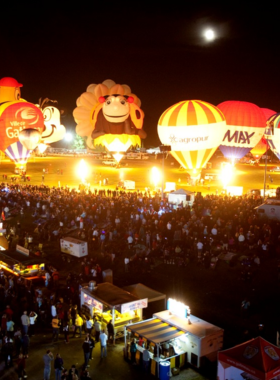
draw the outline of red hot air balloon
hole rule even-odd
[[[223,113],[226,119],[227,129],[221,143],[219,148],[227,159],[238,160],[244,156],[254,147],[255,147],[263,136],[266,124],[266,120],[264,114],[258,106],[252,103],[240,101],[225,101],[217,106]]]

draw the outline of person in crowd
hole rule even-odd
[[[84,355],[84,363],[83,367],[86,368],[89,366],[88,364],[90,357],[90,341],[88,336],[86,336],[85,341],[83,343],[82,347]]]
[[[29,349],[30,340],[28,334],[24,334],[22,338],[22,352],[24,356],[25,357],[27,358],[28,357]]]
[[[34,336],[35,330],[35,323],[38,316],[34,311],[31,311],[29,315],[30,325],[30,332],[29,330],[30,337]]]
[[[64,340],[66,344],[69,343],[69,324],[68,319],[69,318],[63,320],[63,326]]]
[[[58,340],[59,336],[59,332],[60,322],[57,316],[56,316],[52,318],[52,328],[53,330],[52,341],[55,342]]]
[[[102,332],[99,337],[101,349],[101,358],[106,357],[107,357],[107,339],[108,339],[107,335],[106,335],[104,330],[102,330]]]
[[[30,320],[27,314],[27,311],[24,311],[22,316],[21,317],[22,328],[23,330],[23,334],[27,334],[28,332],[28,331],[30,324]]]
[[[86,332],[90,334],[91,334],[91,333],[93,326],[93,321],[91,317],[87,316],[86,319]]]
[[[112,320],[110,320],[107,325],[108,336],[108,340],[112,345],[114,342],[115,337],[114,334],[114,327],[112,323]]]
[[[137,347],[135,338],[133,338],[130,345],[131,362],[134,366],[136,363],[136,357]]]
[[[97,319],[96,317],[94,321],[95,337],[95,341],[98,342],[99,342],[99,338],[101,331],[101,324]]]
[[[73,334],[73,339],[75,336],[77,331],[79,332],[80,336],[81,339],[82,333],[83,320],[78,313],[77,315],[76,315],[75,324],[75,328]]]
[[[55,358],[54,361],[55,376],[55,380],[61,380],[61,376],[63,368],[63,359],[61,357],[60,353],[57,353]]]
[[[53,353],[49,350],[48,351],[47,349],[46,354],[43,355],[44,368],[44,372],[43,376],[44,380],[50,380],[51,370],[51,363],[54,359]]]
[[[27,378],[26,372],[25,371],[26,363],[26,359],[23,354],[20,354],[18,358],[16,363],[17,365],[17,372],[19,380],[23,380],[23,379]]]

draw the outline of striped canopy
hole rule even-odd
[[[156,344],[162,343],[186,334],[185,332],[172,326],[165,322],[159,319],[153,319],[134,324],[127,327],[128,330],[139,335]]]

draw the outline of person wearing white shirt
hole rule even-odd
[[[91,334],[92,329],[93,325],[93,320],[91,318],[87,317],[86,322],[86,329],[87,333]]]
[[[33,336],[34,334],[35,323],[37,316],[37,314],[33,311],[31,311],[29,315],[30,325],[30,336]]]
[[[107,355],[107,342],[108,338],[106,334],[105,335],[105,330],[102,330],[102,332],[99,337],[100,342],[101,346],[101,358],[106,357]]]

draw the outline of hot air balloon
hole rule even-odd
[[[14,78],[6,77],[0,80],[0,149],[3,151],[14,142],[21,141],[24,146],[29,149],[35,148],[39,140],[38,135],[41,135],[44,128],[44,121],[42,112],[34,104],[26,102],[25,100],[20,98],[21,95],[20,90],[21,84],[17,82]]]
[[[255,147],[263,136],[266,123],[265,116],[259,107],[252,103],[240,101],[225,101],[217,106],[223,113],[226,119],[227,129],[223,137],[222,142],[219,148],[221,150],[225,157],[231,159],[232,161],[241,159],[244,156],[254,147]]]
[[[280,158],[280,113],[276,113],[276,114],[271,116],[268,120],[267,122],[267,126],[265,130],[265,137],[272,152],[276,155],[279,160]]]
[[[97,145],[102,145],[110,152],[116,153],[114,156],[117,161],[123,156],[119,154],[126,151],[132,146],[141,146],[141,139],[146,138],[146,132],[142,129],[144,114],[140,107],[141,103],[139,99],[136,95],[132,94],[130,88],[126,85],[120,85],[111,80],[107,80],[100,84],[93,84],[87,87],[87,91],[80,96],[77,101],[77,106],[73,113],[75,120],[77,124],[76,131],[78,135],[87,137],[87,144],[90,149]]]
[[[19,141],[12,144],[5,150],[5,154],[13,161],[15,162],[17,168],[18,167],[25,168],[25,166],[30,155],[32,151],[27,149],[26,149]]]
[[[40,144],[48,144],[62,140],[65,136],[66,130],[65,126],[61,124],[61,115],[64,112],[60,110],[54,105],[58,102],[53,100],[46,98],[40,102],[39,106],[43,114],[44,120],[44,126],[45,124],[44,130],[42,134]]]
[[[264,136],[263,136],[259,142],[250,152],[254,157],[255,159],[259,160],[263,154],[267,151],[269,147],[266,140]],[[261,108],[261,109],[264,114],[266,120],[268,120],[272,115],[276,114],[276,112],[272,110],[265,108]]]
[[[221,142],[225,132],[226,124],[224,115],[218,108],[213,105],[203,101],[197,100],[190,100],[188,101],[182,101],[168,108],[161,116],[158,123],[158,134],[162,144],[171,145],[171,155],[186,169],[192,169],[192,177],[196,178],[198,173],[200,173],[203,167],[211,157]]]

